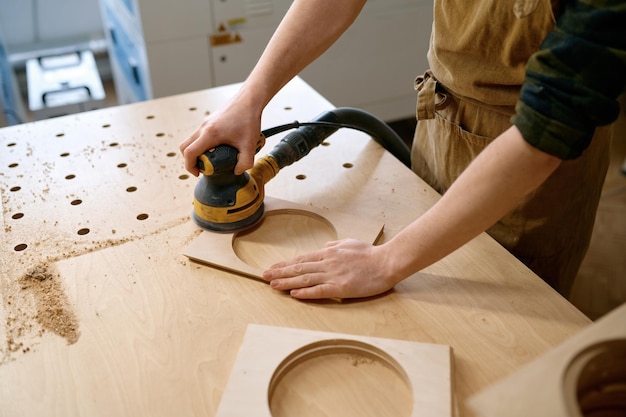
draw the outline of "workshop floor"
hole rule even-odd
[[[626,159],[626,98],[622,97],[622,112],[616,124],[610,167],[606,179],[590,247],[575,283],[570,301],[589,317],[594,320],[626,301],[626,258],[623,251],[626,246],[626,175],[622,174],[621,168]],[[412,118],[394,122],[389,124],[409,145],[412,141],[415,122]],[[107,107],[117,104],[114,86],[111,81],[104,81]]]

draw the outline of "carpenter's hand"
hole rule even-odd
[[[394,284],[389,275],[389,270],[386,266],[386,258],[383,248],[379,246],[374,246],[358,240],[347,239],[345,240],[328,242],[323,249],[300,256],[288,262],[282,262],[274,265],[264,272],[263,277],[273,289],[290,291],[290,295],[295,298],[304,299],[337,298],[359,298],[380,294],[392,288]]]
[[[228,144],[239,150],[239,159],[234,173],[239,174],[252,167],[259,137],[261,122],[259,113],[253,112],[250,108],[233,101],[225,108],[209,115],[203,120],[199,128],[180,144],[180,150],[184,157],[184,162],[186,170],[198,177],[199,171],[196,165],[198,157],[207,150],[222,144]]]

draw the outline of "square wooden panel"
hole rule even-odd
[[[280,390],[277,386],[287,374],[308,360],[341,353],[352,355],[345,367],[365,366],[364,372],[369,372],[378,361],[385,362],[396,374],[377,378],[374,396],[385,396],[385,388],[393,386],[396,376],[404,380],[410,398],[403,404],[394,404],[398,409],[370,410],[377,415],[411,416],[453,417],[452,368],[452,350],[450,346],[382,338],[251,324],[249,324],[215,417],[280,417],[284,414],[269,405],[283,399],[275,396],[293,394],[298,391],[300,396],[309,397],[300,399],[316,407],[314,415],[328,415],[319,396],[319,384],[341,386],[355,382],[356,377],[351,380],[341,378],[331,372],[319,381],[313,381],[300,373],[298,379],[288,379],[288,390]],[[332,407],[357,407],[345,394]],[[373,359],[357,359],[360,352]],[[351,415],[356,410],[350,409],[340,415]],[[298,415],[308,415],[302,407]],[[310,370],[319,369],[319,362],[315,364]]]
[[[626,303],[592,324],[586,329],[517,371],[467,400],[470,407],[481,417],[498,417],[502,416],[519,417],[581,417],[585,415],[609,416],[622,415],[626,407]],[[581,407],[587,409],[586,413],[581,412]]]
[[[192,241],[183,253],[192,260],[219,268],[260,279],[264,270],[276,262],[288,260],[296,256],[322,248],[327,241],[349,238],[354,238],[374,244],[382,233],[385,224],[359,216],[320,209],[266,196],[264,201],[265,211],[263,218],[259,224],[248,230],[232,233],[218,233],[206,231]]]

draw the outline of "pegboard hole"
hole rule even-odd
[[[20,212],[14,214],[10,217],[15,220],[20,219],[24,217],[24,214]]]
[[[71,154],[68,152],[63,152],[65,153],[61,153],[60,156],[63,157],[67,157]]]
[[[144,220],[148,219],[149,215],[144,213],[137,215],[137,219],[140,220]]]
[[[189,111],[195,111],[198,109],[195,107],[191,107],[190,106]]]
[[[165,136],[165,133],[161,132],[160,132],[156,134],[157,137],[161,137]]]
[[[297,174],[295,178],[299,180],[304,180],[306,179],[306,175],[302,174]]]
[[[18,166],[20,164],[16,163],[12,163],[7,167],[12,168],[14,168]]]
[[[168,158],[169,157],[173,157],[176,156],[176,153],[174,152],[171,152],[167,153]]]
[[[65,179],[68,180],[74,179],[76,176],[74,174],[70,174],[66,176]]]
[[[72,201],[71,202],[70,204],[74,206],[82,204],[82,200],[80,199],[76,199]]]
[[[77,234],[83,236],[81,235],[85,235],[91,232],[89,228],[82,228],[77,231]]]
[[[284,107],[284,110],[289,111],[293,109],[291,106],[288,106]]]
[[[134,192],[137,191],[137,187],[133,186],[129,187],[125,190],[130,193],[130,192]]]
[[[108,145],[111,147],[115,147],[119,146],[119,143],[115,142],[113,142]]]
[[[109,124],[105,124],[101,126],[103,127],[101,128],[108,128],[112,126]]]
[[[330,142],[327,142],[325,141],[320,144],[323,146],[329,146],[331,145]]]
[[[11,147],[16,146],[16,143],[14,142],[10,142],[12,143],[8,143],[7,146],[7,147]]]
[[[16,192],[22,189],[21,188],[20,186],[15,186],[11,188],[10,189],[11,192]]]
[[[56,137],[62,137],[66,134],[62,133],[58,133],[57,132]]]
[[[343,166],[345,168],[350,169],[348,168],[353,168],[353,164],[351,163],[344,163]]]
[[[189,178],[189,175],[187,174],[183,174],[179,176],[180,181],[181,180],[185,180]]]
[[[153,119],[156,117],[153,115],[150,115],[146,116],[146,119]]]
[[[127,164],[125,163],[120,163],[116,166],[119,168],[123,168],[127,167]]]
[[[28,246],[27,244],[19,244],[14,247],[14,249],[17,253],[18,252],[25,250]]]

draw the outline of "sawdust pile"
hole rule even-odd
[[[36,310],[34,318],[43,330],[51,332],[66,339],[69,345],[77,342],[79,337],[79,327],[77,318],[67,298],[62,286],[59,274],[54,271],[49,264],[40,264],[25,273],[19,280],[21,290],[26,292],[32,296],[35,304]]]

